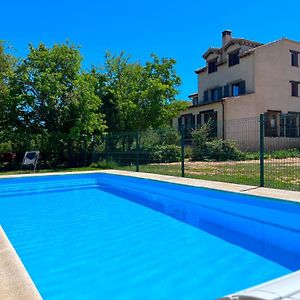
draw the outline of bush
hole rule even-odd
[[[230,140],[226,140],[216,139],[205,143],[207,144],[206,145],[204,153],[204,157],[207,159],[219,161],[234,160],[243,160],[245,157],[244,153],[239,150],[236,146],[235,142]]]
[[[185,146],[184,149],[185,158],[188,159],[190,159],[192,156],[192,150],[193,150],[191,146]]]
[[[141,137],[140,144],[141,148],[151,151],[153,150],[153,147],[161,145],[179,145],[180,140],[180,136],[178,132],[178,131],[173,128],[163,128],[165,129],[157,130],[153,129],[149,129],[144,132],[141,133]]]
[[[167,163],[172,162],[176,162],[180,161],[181,157],[181,147],[176,145],[162,145],[158,146],[155,146],[153,149],[152,156],[151,154],[150,160],[152,160],[154,162],[162,162]]]
[[[268,152],[264,154],[264,159],[282,159],[289,158],[300,157],[300,149],[295,148],[293,149],[287,149],[275,150]],[[250,160],[258,160],[260,157],[260,153],[258,152],[246,152],[245,155],[246,155],[245,159]]]
[[[265,157],[265,158],[270,159],[270,158],[281,159],[287,158],[300,157],[300,150],[298,149],[284,149],[280,150],[276,150],[266,154]]]
[[[120,165],[116,162],[112,160],[100,160],[102,161],[95,162],[91,164],[90,165],[91,168],[109,169],[117,169]]]
[[[12,146],[10,142],[6,142],[4,143],[0,143],[0,154],[8,153],[12,152]]]

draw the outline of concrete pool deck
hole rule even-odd
[[[219,190],[238,193],[248,195],[278,199],[297,202],[300,202],[300,192],[274,189],[257,187],[253,186],[194,179],[148,173],[113,170],[101,170],[97,171],[71,172],[44,173],[34,174],[2,175],[1,174],[0,179],[31,177],[53,176],[58,175],[93,174],[110,174],[128,176],[144,179],[148,179],[161,181],[178,184]],[[0,227],[0,299],[15,300],[33,300],[42,299],[42,298],[14,249],[1,226]],[[238,299],[256,299],[254,298],[235,298]],[[264,298],[255,298],[259,300]],[[295,299],[299,298],[291,298]]]
[[[42,299],[42,298],[22,263],[15,250],[8,239],[4,231],[0,225],[0,299],[11,300],[38,300]]]

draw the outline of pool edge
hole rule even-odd
[[[138,178],[145,179],[157,180],[166,182],[203,188],[218,190],[228,192],[238,193],[246,195],[269,198],[280,200],[284,200],[298,202],[300,203],[300,192],[287,190],[275,189],[246,185],[232,183],[228,183],[216,181],[210,181],[198,179],[172,176],[166,175],[162,175],[150,173],[135,172],[114,170],[106,170],[100,172],[103,173],[118,175],[129,176]]]
[[[13,300],[38,300],[42,299],[40,294],[27,271],[21,260],[15,250],[4,231],[0,224],[0,299]]]
[[[105,170],[86,171],[68,172],[38,173],[10,175],[0,175],[0,179],[16,178],[29,177],[36,177],[65,175],[94,174],[100,173],[101,174],[108,174],[128,176],[137,178],[146,179],[157,180],[170,183],[185,185],[196,187],[205,188],[229,192],[239,193],[241,194],[253,196],[270,198],[291,201],[300,203],[300,192],[296,191],[269,188],[238,184],[232,183],[228,183],[216,181],[211,181],[199,179],[180,177],[150,173],[137,172],[111,169],[107,169]]]

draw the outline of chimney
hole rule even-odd
[[[232,36],[232,31],[230,30],[226,30],[222,32],[222,47],[224,47],[224,46],[227,42],[231,40]]]

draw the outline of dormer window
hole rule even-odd
[[[217,59],[212,60],[208,61],[208,72],[209,74],[217,71]]]
[[[239,50],[232,52],[228,54],[228,65],[229,67],[234,66],[234,65],[239,64],[240,60],[239,55]]]

